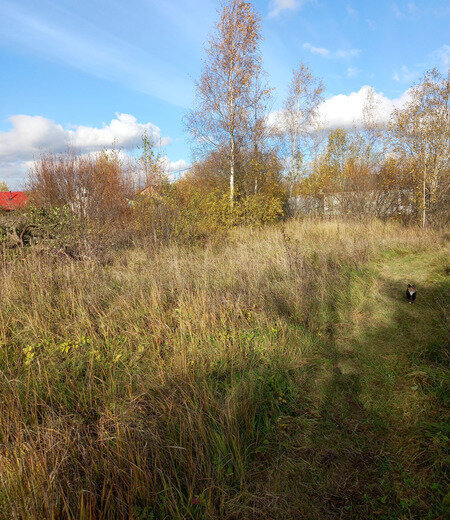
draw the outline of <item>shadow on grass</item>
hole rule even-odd
[[[310,373],[320,380],[320,397],[318,406],[287,422],[284,433],[278,432],[277,467],[271,470],[270,488],[281,498],[271,517],[283,518],[281,511],[288,511],[293,519],[431,519],[444,518],[445,471],[444,464],[445,427],[442,421],[445,390],[445,364],[449,361],[446,348],[445,305],[446,287],[442,284],[424,284],[419,287],[417,302],[410,306],[406,300],[404,283],[382,278],[380,298],[374,305],[382,305],[389,318],[381,324],[369,318],[362,334],[357,335],[346,330],[344,341],[336,326],[329,329],[323,356],[324,374]],[[369,406],[368,394],[375,405]],[[426,399],[427,409],[420,405]],[[336,316],[339,309],[331,309]]]

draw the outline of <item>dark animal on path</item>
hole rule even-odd
[[[414,303],[414,302],[416,298],[416,292],[415,285],[409,284],[408,284],[406,292],[406,297],[410,304]]]

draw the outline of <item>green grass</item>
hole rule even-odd
[[[440,234],[383,223],[290,222],[285,229],[239,230],[222,242],[191,248],[172,246],[156,252],[144,246],[116,252],[109,264],[50,258],[34,251],[2,266],[0,322],[0,518],[58,519],[132,518],[138,520],[189,519],[444,519],[448,506],[446,463],[448,392],[448,354],[445,316],[449,285],[446,246]],[[419,297],[414,305],[407,304],[404,293],[407,282],[415,282]]]
[[[322,376],[319,380],[319,403],[300,417],[288,421],[286,443],[277,467],[275,492],[288,496],[289,510],[284,503],[277,514],[281,519],[288,509],[291,518],[336,518],[429,519],[444,518],[448,512],[448,497],[446,466],[449,429],[445,413],[448,396],[448,365],[447,330],[444,316],[449,285],[445,275],[447,257],[444,253],[428,252],[412,253],[387,250],[365,270],[352,273],[348,291],[336,307],[338,318],[327,338],[327,348],[321,357]],[[412,280],[417,284],[419,297],[416,304],[408,305],[403,294],[406,280]]]

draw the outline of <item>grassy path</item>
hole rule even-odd
[[[346,291],[337,295],[335,304],[336,326],[328,333],[315,376],[318,383],[313,393],[317,398],[301,417],[287,418],[283,430],[283,440],[278,444],[279,464],[271,473],[276,494],[287,496],[292,518],[323,519],[443,519],[448,509],[445,468],[445,451],[449,425],[445,424],[446,375],[448,358],[445,316],[448,285],[445,276],[446,257],[433,253],[388,252],[363,273],[349,273],[349,285]],[[418,288],[417,304],[409,305],[403,295],[408,281],[413,281]],[[286,511],[287,504],[279,503],[279,509]]]

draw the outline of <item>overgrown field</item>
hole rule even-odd
[[[291,221],[283,227],[238,230],[201,246],[170,246],[159,249],[143,245],[113,253],[107,261],[85,261],[53,257],[31,248],[13,261],[6,257],[0,271],[0,519],[155,519],[312,519],[444,519],[449,503],[446,473],[448,355],[445,316],[449,289],[447,255],[443,234],[393,224]],[[408,281],[417,284],[418,298],[414,305],[407,304],[404,293]]]

